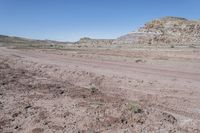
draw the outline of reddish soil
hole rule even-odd
[[[9,49],[2,47],[0,49],[0,132],[14,132],[35,133],[68,132],[66,133],[83,132],[139,132],[184,132],[200,132],[200,58],[200,51],[196,50],[186,49],[170,50],[172,49],[122,49],[118,50],[110,49],[79,49],[63,50],[15,49]]]

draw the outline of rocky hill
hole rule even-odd
[[[163,18],[157,19],[147,23],[136,31],[120,37],[113,42],[115,44],[146,44],[150,45],[171,44],[176,44],[180,45],[189,44],[200,44],[200,21],[198,20],[194,21],[192,20],[188,20],[184,18],[172,17],[165,17]]]
[[[77,42],[75,44],[83,46],[96,46],[99,47],[97,46],[107,45],[111,45],[113,43],[114,39],[92,39],[87,37],[83,37],[85,38],[82,38]]]

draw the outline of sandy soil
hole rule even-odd
[[[148,132],[164,132],[178,132],[182,133],[187,132],[200,133],[200,50],[188,49],[90,49],[45,50],[33,49],[9,49],[2,47],[0,49],[0,132],[18,132],[27,133],[54,132],[58,133],[62,132],[71,133],[98,132],[109,133],[113,132],[117,133]]]

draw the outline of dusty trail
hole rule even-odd
[[[140,73],[155,76],[159,76],[172,78],[183,79],[188,79],[194,81],[200,81],[200,73],[189,72],[181,71],[177,68],[172,69],[166,68],[162,68],[162,69],[158,66],[153,66],[141,64],[121,62],[107,61],[100,61],[88,59],[75,58],[71,58],[63,56],[53,55],[51,54],[34,52],[32,51],[26,52],[14,50],[0,49],[2,50],[0,52],[3,54],[9,53],[14,53],[12,52],[16,51],[15,54],[13,54],[11,55],[17,56],[28,59],[30,58],[33,60],[39,59],[39,61],[44,63],[45,62],[56,65],[68,64],[82,66],[86,66],[92,68],[98,69],[105,70],[107,69],[115,74],[115,71],[122,73],[125,75],[128,73],[130,74],[130,73],[134,74],[135,73]]]

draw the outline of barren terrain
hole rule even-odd
[[[9,49],[4,47],[0,47],[0,132],[7,132],[38,133],[42,132],[49,133],[53,132],[60,133],[64,132],[69,133],[77,133],[100,132],[107,133],[116,132],[122,133],[143,132],[147,133],[164,132],[176,132],[185,133],[189,132],[196,133],[200,133],[200,49],[186,48],[131,48],[133,49],[111,48],[70,48],[61,50],[51,49]]]

